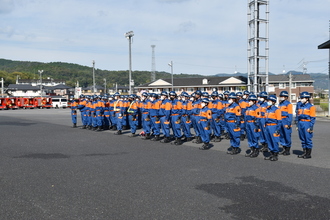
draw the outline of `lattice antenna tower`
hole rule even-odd
[[[155,81],[156,79],[156,71],[155,56],[155,49],[156,45],[151,45],[152,51],[152,59],[151,74],[151,82]]]
[[[268,91],[269,56],[269,0],[248,0],[248,52],[248,89],[256,93],[262,91]]]

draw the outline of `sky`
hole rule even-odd
[[[185,73],[190,74],[212,75],[220,73],[233,73],[237,72],[246,73],[248,66],[247,57],[248,39],[248,0],[113,0],[0,0],[0,58],[25,61],[54,62],[75,63],[86,66],[91,66],[94,59],[96,69],[111,70],[129,70],[129,42],[124,35],[127,31],[134,31],[132,46],[132,70],[152,71],[152,50],[151,45],[155,45],[155,63],[156,71],[172,72],[168,64],[173,61],[173,74]],[[303,61],[308,73],[328,73],[329,50],[318,50],[317,46],[329,39],[330,0],[269,0],[269,72],[280,74],[291,70],[303,71]]]

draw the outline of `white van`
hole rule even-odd
[[[68,104],[67,98],[63,97],[53,97],[52,100],[52,104],[53,108],[67,108]]]

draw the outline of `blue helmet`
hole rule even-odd
[[[194,91],[191,95],[191,97],[195,97],[196,93]]]
[[[277,102],[277,97],[274,95],[269,95],[268,100],[275,102]]]
[[[155,93],[151,93],[150,96],[151,97],[157,98],[159,96]]]
[[[183,92],[182,91],[181,96],[188,97],[189,97],[189,94],[187,92]]]
[[[301,100],[303,98],[310,98],[310,94],[306,91],[305,91],[301,93],[300,96]]]
[[[236,96],[243,96],[243,93],[242,92],[238,92],[237,91]]]
[[[224,91],[223,94],[225,95],[229,95],[231,93],[228,91]]]
[[[209,97],[209,93],[205,91],[203,93],[202,91],[202,96],[205,97]]]
[[[222,95],[221,93],[217,95],[221,98],[223,98],[223,94]]]
[[[127,97],[133,99],[136,97],[134,96],[136,95],[132,94]]]
[[[84,98],[85,96],[86,95],[82,94],[81,93],[80,98]]]
[[[97,98],[101,99],[103,97],[100,95],[98,95]]]
[[[171,91],[169,94],[169,96],[177,96],[176,92],[175,91]]]
[[[243,93],[243,95],[249,95],[251,93],[249,91],[245,90]]]
[[[249,95],[248,100],[251,101],[257,101],[257,97],[253,94],[251,95]]]
[[[107,96],[103,96],[102,99],[108,99],[108,97]]]
[[[117,92],[113,95],[115,96],[119,96],[120,94],[121,93]]]
[[[218,97],[219,95],[217,91],[213,91],[211,94],[211,96],[213,96]]]
[[[142,96],[147,97],[148,95],[148,93],[147,92],[143,92],[142,95]]]
[[[283,97],[289,97],[289,95],[287,91],[281,91],[280,95],[278,96]]]
[[[87,95],[86,98],[89,99],[91,98],[90,95]]]
[[[229,94],[228,97],[230,99],[237,99],[237,97],[235,93],[233,92]]]
[[[197,95],[202,95],[202,92],[199,90],[198,90],[194,93]]]
[[[209,103],[209,99],[207,98],[203,98],[201,101],[205,103]]]
[[[161,96],[168,96],[168,93],[166,91],[162,91],[161,94]]]
[[[263,98],[267,98],[268,97],[268,93],[264,91],[262,92],[260,92],[259,97]]]

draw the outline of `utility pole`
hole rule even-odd
[[[172,90],[173,92],[173,85],[174,87],[173,83],[174,85],[173,80],[173,61],[172,61],[168,64],[171,68],[171,78]]]
[[[38,70],[38,71],[40,75],[40,95],[42,99],[42,76],[43,70]]]
[[[105,77],[104,80],[104,94],[107,94],[107,81]]]
[[[95,96],[95,89],[96,91],[95,84],[95,60],[92,61],[93,67],[93,93]]]
[[[130,32],[125,33],[125,37],[129,40],[129,94],[132,94],[132,87],[131,89],[132,84],[131,73],[132,68],[131,53],[131,49],[132,37],[134,36],[134,32],[132,31],[128,31]]]
[[[155,58],[155,49],[154,51],[155,45],[151,45],[152,49],[152,61],[151,76],[151,82],[155,81],[156,79],[156,73]]]
[[[4,80],[5,79],[1,78],[1,82],[2,86],[1,89],[2,99],[4,96]]]

